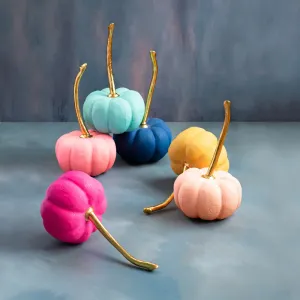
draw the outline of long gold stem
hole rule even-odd
[[[215,150],[214,154],[207,172],[203,177],[206,178],[211,178],[213,177],[213,173],[216,167],[225,141],[228,130],[229,127],[231,114],[230,111],[231,102],[227,99],[225,102],[224,100],[225,117],[223,126],[218,142],[217,146]]]
[[[110,92],[108,96],[108,97],[113,98],[115,98],[119,96],[116,92],[114,80],[113,76],[112,61],[112,44],[114,27],[114,23],[111,23],[108,27],[108,32],[107,51],[107,69],[109,84],[109,88]]]
[[[86,219],[87,219],[93,222],[93,223],[102,235],[110,242],[112,246],[120,252],[128,261],[137,266],[143,269],[150,271],[152,271],[158,268],[158,265],[152,263],[139,260],[135,258],[131,255],[116,241],[102,224],[98,218],[95,214],[92,208],[91,209],[90,207],[86,213]]]
[[[147,126],[147,120],[149,113],[152,100],[157,78],[158,70],[157,62],[156,57],[156,52],[152,50],[150,52],[150,57],[151,57],[153,73],[152,74],[152,78],[149,89],[147,98],[145,111],[144,116],[142,120],[141,127],[146,128]]]
[[[83,134],[79,137],[85,138],[89,138],[92,137],[92,136],[87,129],[82,117],[79,104],[79,86],[81,78],[87,67],[87,66],[86,62],[85,64],[81,65],[80,69],[76,77],[74,85],[74,100],[75,110],[79,126],[82,133]]]
[[[144,208],[143,212],[146,214],[150,214],[157,211],[161,210],[168,206],[172,201],[174,198],[174,193],[172,193],[164,202],[155,206],[151,206],[151,207]],[[189,168],[188,164],[185,163],[184,165],[183,172],[184,172]]]

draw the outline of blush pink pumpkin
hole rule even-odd
[[[97,132],[92,130],[88,131],[83,121],[79,107],[78,91],[81,78],[87,66],[85,63],[80,68],[80,70],[75,80],[74,89],[74,97],[75,109],[78,121],[81,131],[76,130],[69,133],[65,134],[58,139],[56,143],[55,150],[57,160],[60,167],[64,172],[74,170],[82,171],[92,176],[97,176],[111,169],[116,159],[116,146],[114,140],[110,135]]]
[[[79,244],[87,241],[90,237],[92,233],[98,229],[101,233],[128,261],[137,266],[146,270],[152,271],[159,267],[155,264],[139,260],[132,256],[115,240],[101,223],[102,216],[105,212],[107,207],[107,203],[103,186],[100,182],[81,171],[68,171],[62,175],[48,187],[45,198],[42,202],[40,211],[43,222],[44,228],[51,236],[60,241],[72,244]]]
[[[223,171],[216,171],[214,174],[214,179],[201,177],[207,173],[208,168],[199,169],[195,168],[190,168],[176,178],[174,185],[174,199],[177,206],[187,217],[194,218],[199,218],[205,220],[225,219],[231,216],[239,207],[241,203],[242,193],[242,188],[240,182],[233,176],[227,172]]]
[[[187,216],[191,218],[199,218],[206,220],[224,219],[229,217],[240,207],[242,196],[242,188],[240,183],[237,179],[227,172],[223,171],[215,171],[223,146],[227,133],[230,122],[230,101],[224,101],[225,117],[223,128],[221,133],[213,156],[209,168],[190,168],[186,163],[183,169],[183,173],[178,176],[174,184],[174,192],[162,203],[155,206],[144,208],[145,214],[150,214],[166,207],[174,199],[177,206]]]
[[[76,170],[82,171],[92,176],[96,176],[105,172],[113,167],[116,157],[116,147],[113,138],[109,135],[90,130],[89,133],[93,136],[90,138],[81,138],[81,131],[73,131],[62,136],[57,140],[55,148],[56,156],[60,167],[63,171]]]

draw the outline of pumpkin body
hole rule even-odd
[[[63,242],[77,244],[85,242],[96,229],[92,222],[86,220],[85,215],[86,211],[91,207],[93,208],[94,212],[100,220],[105,212],[107,205],[104,189],[101,183],[96,180],[85,173],[78,171],[70,171],[65,173],[61,176],[48,187],[45,198],[42,203],[40,212],[45,230],[53,237]]]
[[[174,199],[177,206],[185,215],[191,218],[199,218],[205,220],[225,219],[231,216],[239,207],[241,203],[242,194],[242,190],[240,182],[230,174],[224,171],[218,171],[214,173],[215,179],[206,179],[201,176],[207,173],[207,168],[201,169],[191,168],[178,176],[174,184]]]
[[[115,98],[108,97],[110,89],[106,88],[100,91],[95,91],[89,94],[86,99],[83,106],[83,117],[89,127],[103,133],[107,133],[120,134],[138,128],[142,120],[145,110],[145,106],[143,98],[138,92],[124,88],[117,89],[116,92],[119,96]]]
[[[109,170],[114,164],[116,157],[116,148],[112,137],[106,134],[99,133],[95,131],[89,131],[93,137],[89,138],[83,138],[79,137],[83,134],[79,131],[74,131],[60,137],[56,142],[55,151],[59,166],[64,172],[74,170],[82,171],[92,176],[97,176]]]
[[[156,118],[149,118],[147,121],[147,128],[143,128],[141,127],[133,131],[124,133],[119,135],[114,135],[114,139],[116,144],[117,152],[123,159],[129,163],[136,164],[143,164],[157,162],[167,154],[170,144],[172,140],[172,135],[171,131],[164,121],[160,119]]]
[[[203,129],[198,127],[191,127],[181,132],[175,139],[174,139],[169,148],[168,152],[170,159],[171,167],[174,172],[178,175],[182,173],[185,162],[192,168],[202,168],[209,167],[212,158],[216,148],[218,142],[217,138],[214,134]],[[227,157],[227,151],[223,145],[219,160],[216,169],[217,170],[229,171],[229,161]]]

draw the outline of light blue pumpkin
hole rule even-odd
[[[113,98],[108,96],[110,92],[109,88],[106,88],[100,91],[95,91],[89,94],[86,99],[83,106],[83,116],[88,126],[93,129],[103,133],[108,133],[119,134],[137,129],[140,125],[145,112],[145,104],[141,95],[136,91],[125,88],[120,88],[116,89],[116,93],[120,96]]]

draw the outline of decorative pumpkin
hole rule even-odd
[[[114,164],[116,157],[116,147],[112,137],[107,134],[99,133],[95,131],[88,131],[82,119],[82,118],[79,106],[78,91],[81,78],[88,64],[83,64],[80,68],[79,72],[75,80],[74,89],[74,101],[76,114],[80,128],[80,131],[73,131],[62,136],[57,140],[55,148],[56,155],[60,168],[64,171],[75,170],[82,171],[92,176],[96,176],[109,170]]]
[[[230,121],[230,101],[224,101],[225,115],[225,119],[222,131],[209,168],[198,169],[196,168],[186,168],[183,173],[178,176],[174,184],[174,193],[163,203],[153,207],[145,208],[144,212],[149,214],[155,211],[160,210],[167,206],[172,201],[173,197],[177,206],[187,216],[191,218],[199,218],[206,220],[225,219],[232,215],[240,206],[242,197],[242,188],[240,183],[237,179],[227,172],[223,171],[215,171],[227,133]]]
[[[150,51],[150,55],[153,67],[153,74],[148,94],[145,112],[142,122],[139,128],[133,131],[114,135],[114,139],[116,144],[117,152],[123,159],[129,163],[137,164],[141,164],[157,162],[167,154],[172,138],[172,132],[163,120],[156,118],[148,118],[149,112],[157,77],[158,70],[156,56],[156,51]]]
[[[191,167],[200,168],[208,167],[212,157],[218,141],[216,136],[212,133],[202,128],[196,127],[191,127],[181,132],[175,139],[174,139],[169,148],[168,152],[170,160],[171,167],[174,172],[178,175],[182,173],[183,168],[186,163]],[[227,151],[223,145],[218,164],[216,168],[218,170],[229,171],[229,161],[227,155]]]
[[[48,187],[45,198],[42,203],[40,212],[45,230],[54,238],[63,242],[73,244],[79,244],[87,241],[90,237],[92,233],[98,229],[103,236],[131,263],[141,268],[151,271],[159,267],[157,265],[147,262],[139,260],[133,257],[114,239],[101,223],[102,216],[105,212],[107,207],[107,203],[104,190],[102,184],[95,179],[80,171],[70,171],[65,173],[61,176]]]
[[[109,84],[109,88],[106,88],[100,91],[94,91],[88,95],[83,106],[83,116],[88,125],[93,129],[103,133],[110,133],[119,134],[136,129],[140,124],[144,115],[145,107],[144,101],[141,95],[136,91],[123,88],[115,89],[112,67],[112,42],[114,26],[113,23],[108,26],[109,32],[107,46],[107,68]]]

